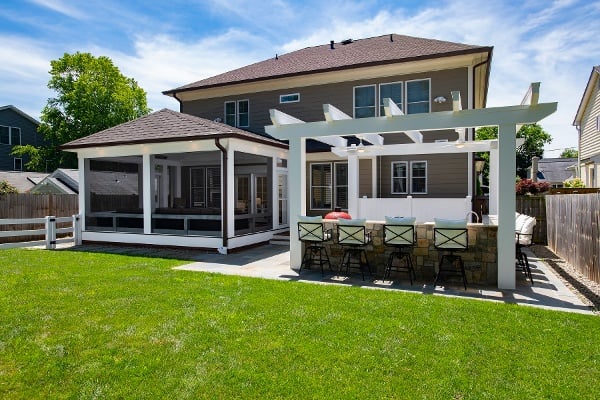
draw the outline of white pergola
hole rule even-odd
[[[354,119],[330,105],[324,105],[325,121],[305,122],[276,110],[271,110],[271,119],[274,125],[264,127],[267,133],[278,139],[287,139],[289,143],[289,156],[288,163],[289,187],[290,233],[290,265],[300,266],[302,256],[300,243],[295,228],[299,215],[306,214],[306,139],[311,138],[331,145],[333,153],[348,156],[348,211],[353,216],[358,206],[358,159],[362,156],[455,153],[490,151],[490,213],[498,216],[498,243],[497,247],[498,285],[499,289],[515,289],[515,257],[514,230],[516,202],[514,189],[516,172],[516,133],[521,125],[538,122],[556,111],[558,103],[538,103],[539,93],[539,83],[532,83],[521,105],[461,110],[460,92],[452,92],[453,111],[448,111],[406,115],[389,99],[384,100],[385,116]],[[465,140],[465,129],[482,126],[498,126],[498,140],[480,141]],[[456,130],[459,139],[455,142],[437,143],[424,143],[422,131]],[[413,142],[408,144],[384,145],[381,134],[404,132]],[[348,146],[343,136],[354,136],[373,145],[364,147]]]

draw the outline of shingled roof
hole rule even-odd
[[[162,110],[73,141],[62,145],[61,149],[65,150],[81,148],[136,144],[180,141],[185,140],[192,140],[233,137],[287,149],[287,144],[264,136],[249,132],[221,123],[167,109]]]
[[[394,63],[404,62],[482,52],[491,52],[493,47],[485,47],[400,35],[393,34],[358,40],[351,39],[336,43],[310,47],[285,54],[202,80],[163,92],[167,95],[172,95],[178,92],[213,87],[299,75]]]

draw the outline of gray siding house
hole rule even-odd
[[[164,92],[180,101],[181,112],[224,123],[264,135],[264,127],[271,124],[269,109],[276,109],[306,122],[324,120],[323,104],[330,104],[351,118],[384,116],[383,98],[391,98],[404,114],[452,111],[451,91],[461,91],[463,109],[485,108],[492,47],[476,46],[393,34],[358,40],[346,40],[298,50]],[[398,198],[415,197],[463,198],[473,194],[473,153],[450,154],[383,156],[360,159],[360,197]],[[310,185],[306,201],[308,214],[324,214],[337,207],[347,209],[347,162],[343,156],[333,154],[329,145],[311,140],[307,142],[307,181]],[[457,131],[428,131],[423,137],[423,142],[456,141]],[[403,133],[382,134],[385,144],[412,143],[411,139]],[[365,139],[348,138],[350,145],[374,145]],[[473,137],[472,129],[467,131],[467,140]]]
[[[29,161],[28,157],[16,157],[11,154],[13,146],[30,144],[36,146],[43,144],[43,138],[37,133],[37,129],[39,122],[16,107],[12,105],[0,106],[0,170],[9,171],[20,171],[24,170],[24,165]]]

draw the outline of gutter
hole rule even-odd
[[[179,105],[179,112],[182,113],[183,111],[183,105],[182,100],[177,97],[177,93],[175,91],[173,94],[172,92],[172,97],[178,101]]]
[[[474,93],[473,94],[473,98],[475,98],[476,76],[475,71],[480,67],[486,64],[488,65],[486,72],[486,76],[485,80],[486,86],[484,93],[484,96],[482,104],[482,108],[485,108],[487,103],[487,98],[489,83],[489,79],[491,67],[491,60],[492,56],[493,48],[489,48],[488,55],[487,59],[473,66],[473,89]]]
[[[222,189],[222,237],[223,244],[221,249],[218,249],[219,253],[223,254],[227,254],[228,242],[228,178],[228,160],[227,149],[224,148],[220,142],[219,138],[215,138],[215,143],[216,147],[220,150],[223,156],[222,159],[222,177],[221,181]]]

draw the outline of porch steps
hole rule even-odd
[[[275,245],[288,246],[289,248],[290,242],[290,237],[289,232],[283,232],[273,236],[269,243]]]

